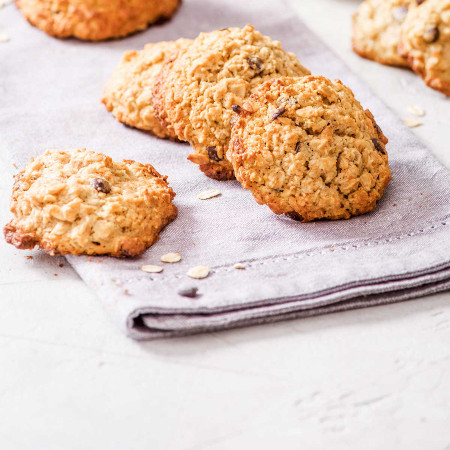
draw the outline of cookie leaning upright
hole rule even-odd
[[[300,63],[295,55],[283,50],[280,43],[260,34],[251,25],[241,28],[232,28],[200,34],[186,50],[182,52],[172,61],[165,62],[155,85],[153,100],[155,111],[164,124],[177,135],[179,139],[190,143],[195,151],[188,158],[200,166],[201,170],[209,177],[221,180],[234,179],[232,167],[225,157],[231,130],[232,106],[243,102],[253,89],[266,79],[281,76],[302,76],[310,73]]]
[[[145,165],[132,161],[117,162],[102,154],[84,150],[63,151],[51,150],[31,161],[16,177],[10,207],[14,217],[4,228],[6,241],[20,249],[33,249],[36,245],[52,254],[76,254],[123,256],[137,256],[158,240],[158,232],[177,216],[177,208],[172,202],[175,194],[166,181],[150,164]]]
[[[401,43],[399,47],[401,53],[407,60],[411,68],[422,77],[425,83],[432,88],[442,92],[450,97],[450,0],[427,0],[416,11],[412,11],[403,24]]]
[[[352,40],[353,50],[361,56],[378,62],[383,64],[399,66],[408,66],[407,62],[398,54],[398,46],[400,42],[401,30],[401,26],[410,11],[417,7],[421,0],[364,0],[360,5],[358,10],[353,17],[353,36]]]
[[[285,214],[302,221],[349,218],[373,210],[381,197],[391,177],[385,145],[387,140],[375,122],[371,113],[364,110],[349,88],[338,81],[333,82],[323,77],[310,76],[298,78],[286,77],[268,81],[241,107],[233,120],[232,136],[227,156],[233,166],[236,177],[246,189],[250,189],[257,202],[266,205],[277,214]]]
[[[33,25],[52,36],[60,38],[74,37],[85,40],[95,41],[122,37],[146,28],[151,24],[172,17],[182,0],[48,0],[15,0],[18,7],[27,20]]]
[[[118,121],[139,129],[149,131],[158,137],[176,139],[176,135],[163,126],[155,114],[152,101],[152,94],[155,78],[159,73],[165,58],[187,47],[193,41],[186,39],[180,39],[176,41],[161,42],[148,44],[140,51],[129,51],[124,54],[122,60],[105,86],[102,102]]]

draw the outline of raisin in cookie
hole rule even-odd
[[[235,178],[230,164],[225,158],[225,153],[229,140],[231,128],[232,106],[241,103],[262,81],[278,76],[302,76],[310,73],[302,66],[296,56],[283,50],[279,42],[262,35],[249,25],[243,28],[232,28],[200,34],[189,47],[172,61],[167,61],[157,78],[155,85],[153,102],[157,115],[169,129],[173,130],[179,139],[191,143],[195,151],[189,156],[189,160],[199,165],[201,170],[209,177],[224,180]]]
[[[407,60],[412,69],[423,78],[424,82],[432,88],[450,96],[450,0],[426,0],[419,9],[410,13],[402,26],[402,36],[399,48],[401,53]]]
[[[186,47],[192,42],[187,39],[180,39],[176,41],[162,42],[147,44],[142,51],[129,51],[125,53],[120,64],[106,84],[102,101],[117,120],[130,126],[151,132],[158,137],[176,139],[176,135],[163,126],[155,114],[152,101],[152,91],[155,78],[159,72],[166,57]]]
[[[410,10],[414,9],[421,0],[365,0],[360,5],[358,11],[353,17],[353,37],[352,42],[354,51],[361,56],[378,62],[383,64],[399,66],[408,66],[407,62],[398,53],[398,46],[400,42],[401,26],[408,14]]]
[[[139,255],[157,240],[159,231],[177,216],[177,208],[172,202],[175,195],[164,178],[149,164],[145,165],[132,161],[117,162],[102,154],[84,150],[63,151],[51,150],[31,161],[16,177],[11,202],[11,211],[15,217],[4,228],[6,241],[20,249],[32,249],[37,245],[52,254],[68,254],[109,255],[118,257]]]
[[[15,0],[18,7],[29,22],[52,36],[61,38],[74,37],[85,40],[95,41],[113,38],[118,38],[145,29],[151,24],[171,17],[177,9],[181,0],[49,0]]]
[[[250,189],[257,202],[266,205],[277,214],[285,214],[302,221],[349,218],[373,210],[381,197],[391,177],[385,145],[387,140],[375,122],[370,112],[364,110],[349,88],[338,81],[333,82],[323,77],[310,76],[293,78],[286,77],[268,81],[240,107],[233,121],[232,135],[227,156],[233,166],[236,177],[246,189]]]

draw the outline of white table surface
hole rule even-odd
[[[1,241],[0,249],[0,449],[43,449],[48,450],[75,449],[286,449],[450,449],[450,293],[445,293],[399,304],[186,338],[138,343],[123,336],[110,321],[97,299],[62,258],[51,258],[39,252],[19,251]],[[407,116],[408,104],[420,105],[426,112],[423,126],[415,130],[440,160],[450,168],[450,101],[422,85],[421,81],[406,70],[388,68],[360,59],[350,49],[350,16],[358,4],[357,0],[291,0],[298,13],[374,90],[398,115]],[[6,222],[13,169],[0,153],[0,202],[2,223]]]

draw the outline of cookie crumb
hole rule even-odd
[[[416,105],[409,105],[407,109],[409,110],[407,111],[416,116],[421,117],[422,117],[425,115],[425,111],[420,107]]]
[[[159,273],[163,271],[164,270],[163,267],[154,265],[145,265],[141,267],[141,270],[147,273]]]
[[[233,265],[234,269],[245,270],[246,268],[244,264],[240,263],[237,263]]]
[[[0,43],[5,43],[9,41],[10,40],[10,36],[6,33],[4,32],[0,32]]]
[[[207,266],[199,265],[201,266],[196,266],[191,268],[187,273],[187,275],[191,278],[197,279],[201,279],[205,278],[209,275],[210,271],[209,267]]]
[[[54,276],[57,277],[59,275],[56,273],[54,273]]]
[[[180,254],[171,252],[172,253],[168,253],[161,256],[160,261],[166,263],[176,263],[180,261],[181,261],[182,258]]]
[[[198,292],[198,288],[196,287],[186,287],[188,288],[183,288],[178,291],[178,295],[191,298],[195,298],[196,297]]]
[[[34,257],[30,255],[26,255],[25,258],[29,260],[32,260],[33,258]]]
[[[0,9],[9,4],[13,1],[11,0],[0,0]]]
[[[411,128],[419,127],[420,126],[424,124],[420,121],[416,119],[412,118],[404,118],[403,121],[405,125]]]
[[[221,195],[221,193],[219,190],[215,189],[213,190],[205,191],[197,195],[200,200],[205,200],[216,197]]]
[[[64,265],[65,264],[61,263],[59,265],[60,268],[64,267]]]

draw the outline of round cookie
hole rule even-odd
[[[365,111],[355,98],[351,90],[339,81],[333,82],[324,77],[311,76],[299,78],[281,78],[267,81],[239,110],[233,120],[232,135],[227,155],[233,166],[236,177],[245,189],[250,189],[257,203],[266,205],[277,214],[286,214],[293,218],[306,222],[317,219],[345,219],[373,210],[381,197],[391,177],[385,145],[387,140],[375,122],[369,110]]]
[[[162,42],[147,44],[142,51],[129,51],[124,54],[121,62],[117,67],[105,87],[102,101],[105,105],[108,111],[112,113],[117,120],[130,126],[143,130],[149,131],[158,137],[176,139],[175,134],[164,127],[156,116],[153,108],[152,91],[155,79],[159,72],[166,57],[188,46],[193,41],[186,39],[180,39],[176,41]]]
[[[231,164],[224,158],[231,131],[232,106],[240,103],[264,80],[278,76],[302,76],[310,73],[300,63],[296,56],[283,50],[280,43],[260,34],[252,26],[248,25],[243,28],[231,28],[200,34],[188,49],[181,53],[172,61],[165,62],[155,84],[153,101],[156,113],[165,125],[172,129],[180,140],[189,142],[195,151],[187,158],[198,165],[207,176],[220,180],[234,179]]]
[[[171,17],[177,9],[181,0],[44,0],[15,0],[18,7],[29,22],[52,36],[60,38],[74,37],[85,40],[95,41],[122,37],[146,28],[151,24]]]
[[[32,249],[37,245],[51,254],[68,254],[109,255],[118,257],[138,255],[157,241],[159,231],[177,216],[177,208],[172,202],[175,194],[166,181],[150,164],[145,165],[132,161],[117,162],[102,154],[84,150],[49,150],[29,163],[16,177],[10,207],[14,217],[4,228],[6,241],[20,249]]]
[[[422,77],[425,83],[432,88],[450,96],[450,0],[426,0],[418,10],[412,11],[403,24],[402,29],[402,37],[399,51],[407,60],[411,68]]]
[[[407,62],[398,54],[398,46],[400,42],[401,26],[408,14],[410,10],[414,9],[421,0],[364,0],[360,5],[358,11],[353,17],[353,36],[352,40],[353,50],[361,56],[378,62],[383,64],[399,66],[408,66]]]

